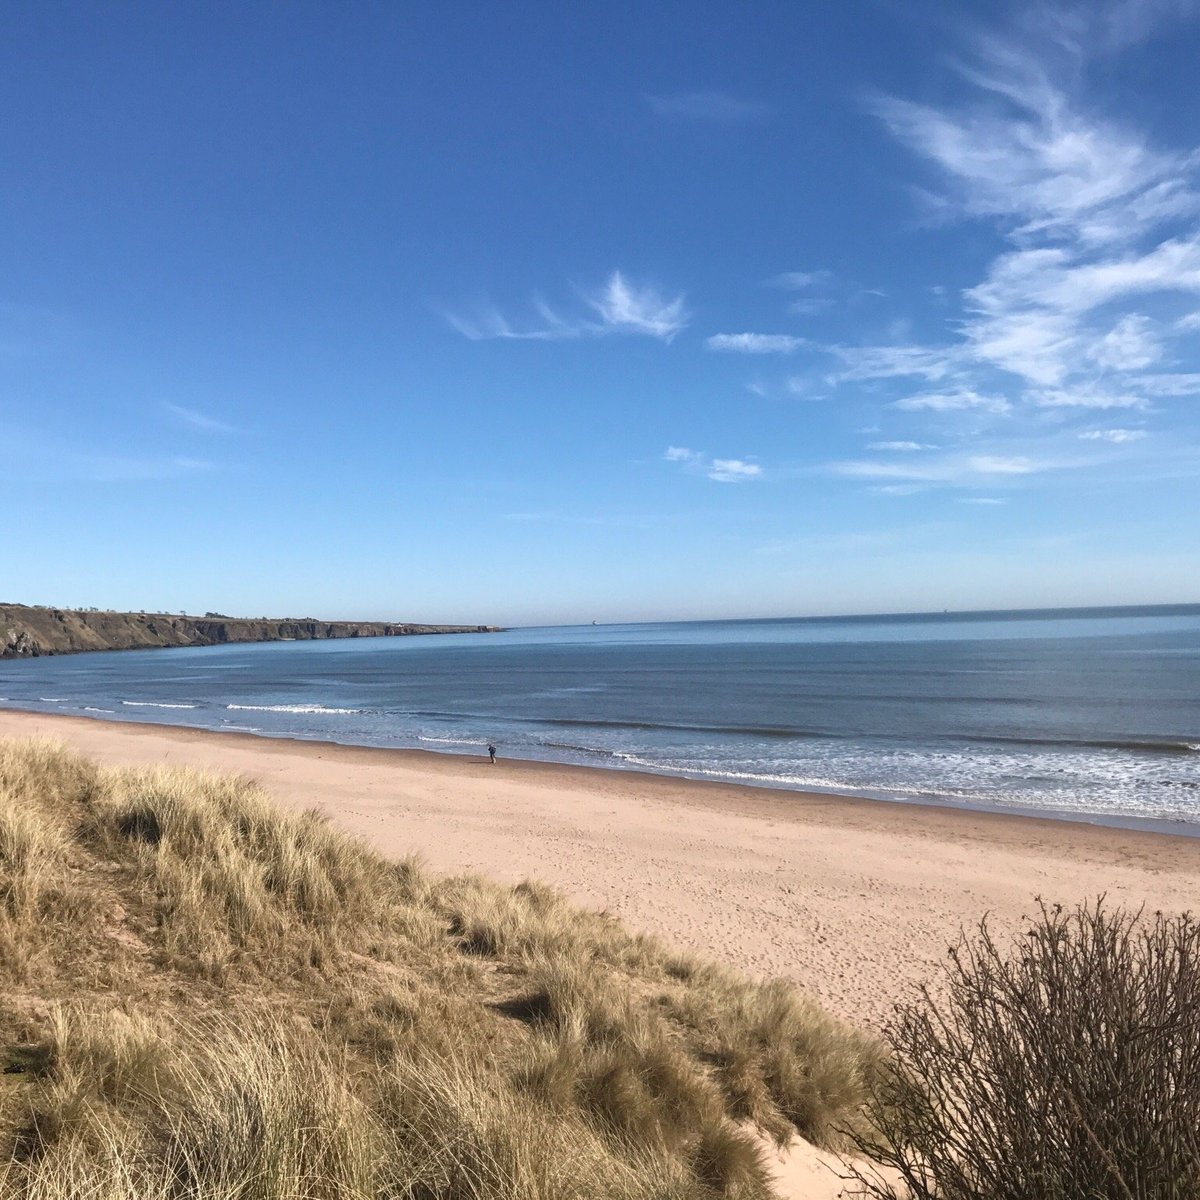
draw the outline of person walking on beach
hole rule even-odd
[[[489,744],[487,748],[491,763],[494,765],[496,761],[496,746],[493,744]]]

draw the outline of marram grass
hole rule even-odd
[[[103,771],[54,743],[0,743],[0,1200],[185,1200],[678,1200],[769,1197],[758,1135],[834,1141],[833,1127],[852,1123],[878,1062],[878,1048],[784,984],[761,985],[676,953],[600,914],[581,911],[539,883],[504,888],[475,876],[436,878],[414,860],[390,861],[318,817],[285,811],[249,781],[176,769]]]

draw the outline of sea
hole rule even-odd
[[[110,652],[0,662],[0,708],[380,747],[405,747],[480,757],[493,742],[502,758],[540,760],[763,786],[1065,817],[1110,824],[1163,826],[1200,835],[1200,605],[1144,608],[1018,611],[521,628],[495,633]]]

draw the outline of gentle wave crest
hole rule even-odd
[[[125,706],[134,707],[147,707],[165,709],[194,709],[199,707],[197,704],[185,703],[149,702],[122,700],[121,704]]]
[[[1187,754],[1200,753],[1200,743],[1181,740],[1145,738],[1116,739],[1050,738],[1030,736],[974,735],[963,739],[974,743],[1013,746],[1027,746],[1090,750],[1110,750],[1145,753],[1176,754]]]
[[[308,715],[355,715],[359,714],[364,710],[352,708],[327,707],[319,704],[271,705],[247,705],[230,703],[225,706],[226,710],[282,713]]]
[[[764,725],[734,725],[626,720],[588,719],[553,717],[549,718],[532,718],[533,723],[570,728],[596,728],[621,729],[640,731],[670,731],[742,735],[766,738],[791,739],[831,738],[837,736],[833,733],[793,727]]]
[[[654,771],[725,780],[742,781],[780,786],[825,788],[846,790],[847,785],[845,781],[820,777],[728,770],[708,769],[690,766],[683,766],[652,760],[632,753],[616,752],[613,756],[630,765],[643,767]]]

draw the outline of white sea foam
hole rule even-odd
[[[145,702],[122,700],[121,704],[125,706],[136,707],[148,707],[164,709],[194,709],[199,707],[197,704],[181,703]]]
[[[423,742],[441,744],[472,746],[481,747],[487,744],[485,741],[474,739],[467,739],[447,737],[441,737],[422,735],[418,735],[418,740]]]
[[[221,727],[222,731],[262,732],[259,727],[232,723],[224,720]]]
[[[67,698],[44,697],[39,697],[39,701],[47,703],[65,703]]]
[[[91,706],[84,706],[83,711],[100,713],[115,714],[115,710]]]
[[[361,709],[329,707],[315,704],[311,705],[243,705],[230,703],[226,705],[227,710],[265,712],[312,715],[356,715],[362,713]]]
[[[821,777],[728,770],[722,770],[680,765],[647,759],[635,754],[617,751],[614,756],[623,762],[657,771],[664,771],[722,779],[768,784],[776,786],[830,788],[846,789],[848,785],[844,780],[830,779]]]

